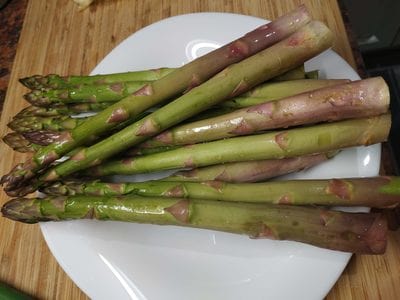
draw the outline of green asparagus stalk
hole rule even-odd
[[[123,82],[98,85],[82,85],[78,87],[74,87],[67,89],[48,89],[34,90],[24,95],[25,100],[36,106],[47,107],[51,105],[62,105],[74,103],[88,103],[116,102],[128,96],[133,94],[140,89],[149,84],[149,81],[134,81],[132,82]]]
[[[162,179],[162,181],[187,181],[191,182],[212,181],[214,180],[226,182],[257,182],[269,179],[275,177],[307,169],[325,161],[334,156],[337,152],[331,152],[329,153],[316,154],[280,159],[259,160],[251,161],[243,161],[213,165],[206,167],[183,171],[179,171],[167,177]]]
[[[155,69],[108,74],[103,74],[88,76],[78,76],[74,75],[70,76],[61,76],[56,74],[52,74],[44,76],[40,75],[36,75],[20,79],[20,82],[25,86],[33,90],[37,90],[45,88],[60,89],[74,87],[82,85],[91,85],[110,84],[131,81],[154,81],[166,76],[175,70],[174,68],[158,68],[160,69]]]
[[[35,223],[41,221],[56,221],[78,219],[92,219],[182,226],[207,229],[247,235],[253,238],[269,238],[279,240],[293,240],[325,248],[349,252],[368,254],[380,254],[385,252],[387,237],[387,224],[385,219],[381,214],[363,213],[348,213],[317,208],[300,207],[284,205],[272,205],[255,203],[233,202],[190,199],[171,199],[154,197],[144,198],[132,196],[105,197],[91,196],[52,197],[32,199],[20,198],[14,199],[6,203],[2,208],[3,216],[18,221],[28,223]]]
[[[110,183],[97,181],[81,182],[57,182],[45,188],[43,192],[52,195],[79,195],[108,196],[135,195],[149,197],[185,198],[243,202],[251,202],[277,204],[300,205],[349,206],[363,206],[381,208],[392,208],[400,205],[400,177],[372,177],[368,178],[334,179],[326,180],[300,180],[278,181],[259,183],[228,183],[219,181],[193,182],[154,181],[125,183]]]
[[[85,121],[85,118],[73,118],[68,116],[48,117],[42,117],[30,116],[32,117],[14,118],[9,124],[8,122],[8,127],[15,131],[19,133],[34,131],[61,131],[70,130],[76,128],[80,124]]]
[[[112,104],[106,103],[86,103],[63,105],[57,105],[50,107],[45,107],[29,106],[20,111],[14,118],[20,118],[36,116],[37,117],[54,117],[67,115],[68,116],[74,115],[82,113],[93,112],[101,111]]]
[[[133,95],[125,98],[109,107],[74,129],[71,133],[39,151],[29,160],[16,166],[7,174],[2,177],[0,183],[5,184],[4,190],[10,195],[20,195],[19,189],[25,190],[25,182],[47,167],[53,162],[69,152],[85,143],[89,137],[103,135],[122,122],[165,100],[170,99],[182,92],[200,84],[230,65],[240,61],[274,44],[288,36],[311,20],[304,6],[300,6],[297,10],[270,23],[262,26],[240,38],[197,59],[175,70],[161,79],[154,81]],[[296,50],[302,49],[304,53],[308,52],[307,45],[315,43],[313,38],[304,44],[299,43],[304,39],[297,34],[285,41],[276,52],[287,52],[291,49],[295,50],[289,56],[299,60],[306,59],[307,55],[296,54]],[[284,66],[270,73],[272,77],[297,65],[293,62],[290,67]],[[331,34],[326,33],[325,39],[320,39],[328,46],[331,42]],[[247,82],[243,81],[237,88],[232,96],[243,91],[241,87],[245,86]],[[267,61],[275,61],[281,57],[277,53],[271,57],[265,56]],[[216,78],[221,78],[226,73],[222,73]],[[196,94],[196,90],[189,95]],[[302,33],[307,31],[302,29]]]
[[[346,82],[346,80],[291,80],[293,81],[274,82],[270,82],[257,87],[245,94],[220,103],[218,109],[213,109],[206,113],[199,115],[197,119],[204,119],[207,117],[211,117],[230,112],[235,108],[239,108],[246,107],[262,103],[270,100],[274,100],[297,94],[315,89],[342,83]],[[48,107],[29,106],[20,111],[14,118],[20,118],[36,116],[39,117],[57,117],[67,115],[73,115],[88,112],[96,112],[104,109],[111,105],[111,103],[103,102],[97,103],[79,103],[64,105],[56,105]]]
[[[139,143],[163,130],[176,124],[214,105],[238,91],[245,91],[258,84],[303,62],[329,47],[332,40],[330,30],[320,22],[312,22],[299,30],[287,39],[249,58],[226,69],[210,80],[198,87],[193,89],[184,95],[110,137],[90,147],[83,149],[69,160],[55,166],[43,175],[39,180],[53,181],[93,165],[97,164],[111,156],[129,148]],[[296,40],[296,46],[292,45]]]
[[[222,111],[215,113],[216,109],[210,111],[210,117],[222,114],[222,113],[232,111],[232,108],[239,108],[259,104],[268,100],[273,100],[290,96],[307,91],[346,82],[346,80],[334,79],[336,80],[295,80],[279,82],[269,82],[261,85],[244,94],[225,101],[219,104],[223,109],[217,108]],[[42,117],[57,117],[61,115],[72,115],[80,113],[101,111],[111,105],[111,103],[103,102],[97,103],[79,103],[64,105],[55,105],[48,107],[29,106],[20,111],[14,118],[19,118],[35,116]],[[205,115],[200,117],[204,119]]]
[[[128,81],[126,82],[117,82],[106,84],[86,85],[82,85],[59,89],[49,88],[43,88],[39,90],[34,90],[24,95],[24,98],[33,105],[41,107],[48,107],[51,105],[60,105],[86,103],[116,102],[132,94],[150,82],[148,81]],[[305,78],[304,68],[298,72],[297,68],[285,73],[280,80],[288,80],[292,78],[297,79],[299,73],[303,74],[301,78]]]
[[[42,146],[46,146],[57,141],[64,136],[70,134],[70,131],[90,117],[84,118],[74,118],[66,116],[60,116],[56,118],[50,117],[37,117],[33,116],[31,117],[26,117],[18,119],[16,118],[10,122],[9,127],[23,135],[25,139],[26,139],[32,143],[37,144]],[[149,114],[149,112],[143,112],[136,117],[123,122],[116,127],[113,131],[117,131],[127,124],[139,120]],[[92,137],[87,140],[92,142],[98,137]],[[42,150],[42,148],[35,147],[35,151]],[[141,151],[144,152],[156,152],[156,150]],[[129,151],[134,153],[134,150]]]
[[[29,141],[20,134],[18,133],[12,132],[3,137],[3,140],[5,144],[6,144],[14,150],[18,152],[24,153],[29,152],[34,152],[38,150],[41,146],[36,144],[34,144]]]
[[[33,144],[36,144],[42,146],[46,146],[57,141],[64,136],[70,134],[70,130],[76,127],[88,118],[73,118],[66,116],[59,116],[58,118],[48,117],[38,117],[32,116],[30,117],[17,118],[13,119],[9,126],[14,130],[21,134],[26,140]],[[133,122],[149,114],[149,112],[140,113],[136,118],[129,119],[128,121],[122,123],[113,130],[116,131],[129,122]],[[13,143],[17,143],[16,147],[18,148],[18,143],[14,136],[14,140],[9,138],[9,146],[13,148]],[[34,146],[31,152],[42,150],[43,147]],[[150,150],[145,150],[140,152],[153,153],[158,151],[156,150],[158,149]],[[132,148],[127,154],[135,152],[138,153],[138,151]],[[98,137],[92,137],[87,140],[92,142]],[[164,151],[168,148],[173,148],[171,147],[163,147],[164,149],[160,149],[159,151]]]
[[[53,89],[65,89],[78,87],[84,85],[101,85],[125,82],[146,81],[152,81],[160,79],[175,70],[174,68],[160,68],[158,69],[154,69],[139,71],[135,71],[120,73],[104,74],[85,76],[74,75],[66,76],[61,76],[56,74],[42,75],[35,75],[28,77],[22,78],[19,80],[23,85],[32,90]],[[317,71],[305,72],[304,66],[301,66],[280,75],[273,79],[277,81],[303,79],[312,77],[314,78]]]
[[[269,82],[261,85],[244,94],[220,103],[218,106],[236,108],[243,108],[279,99],[314,90],[326,87],[332,86],[349,82],[348,80],[333,79],[331,80],[318,80],[306,79],[304,80],[296,80],[277,82]]]
[[[172,128],[145,142],[141,147],[149,148],[173,145],[183,145],[192,144],[240,135],[245,135],[260,131],[322,122],[378,115],[388,112],[389,106],[389,92],[386,82],[380,77],[379,77],[332,86],[304,93],[279,100],[264,103],[246,108],[240,109],[227,114],[182,125]]]
[[[9,146],[18,152],[35,152],[39,150],[44,146],[46,146],[56,141],[61,136],[66,134],[66,131],[36,130],[38,131],[27,131],[18,133],[16,132],[10,133],[3,137],[3,141]],[[164,147],[150,148],[133,148],[123,152],[122,155],[125,157],[140,155],[144,155],[167,151],[173,149],[177,148],[179,146],[162,146]]]
[[[287,158],[331,151],[356,146],[367,145],[382,142],[386,140],[390,131],[391,119],[390,115],[383,115],[376,117],[362,118],[323,124],[312,126],[262,134],[238,137],[193,145],[155,154],[120,160],[112,160],[87,170],[87,174],[93,176],[102,176],[118,174],[134,174],[181,168],[193,168],[237,161]]]
[[[48,145],[57,140],[61,136],[66,133],[62,131],[56,131],[40,130],[38,131],[29,131],[21,133],[15,132],[10,133],[3,137],[3,141],[10,147],[15,151],[23,153],[31,152],[35,152],[39,150],[44,146]],[[129,149],[123,153],[124,157],[136,155],[144,155],[167,151],[173,149],[178,148],[175,146],[164,146],[166,147],[150,148],[145,148],[141,149],[137,148]]]

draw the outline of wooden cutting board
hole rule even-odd
[[[2,137],[7,131],[6,124],[26,104],[21,97],[27,90],[18,83],[18,78],[34,74],[56,73],[61,74],[88,74],[105,55],[123,40],[138,29],[167,17],[186,13],[210,11],[240,13],[268,19],[272,19],[294,8],[302,2],[306,4],[315,19],[323,20],[333,32],[336,38],[334,49],[354,67],[355,64],[340,12],[336,1],[307,0],[303,1],[289,0],[285,1],[259,0],[238,1],[234,0],[207,0],[199,1],[177,0],[150,1],[142,0],[99,0],[87,10],[79,11],[71,0],[31,0],[28,5],[26,16],[17,51],[5,104],[0,123],[0,133]],[[41,299],[88,299],[62,270],[49,251],[37,225],[22,225],[0,217],[0,280],[7,282]],[[399,270],[400,264],[400,237],[398,232],[391,235],[387,253],[383,256],[354,256],[346,270],[326,299],[400,299]],[[24,161],[26,156],[13,152],[1,142],[0,147],[0,174],[6,174],[16,163]],[[7,196],[1,190],[0,195],[0,205],[7,201]]]

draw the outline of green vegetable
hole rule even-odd
[[[16,198],[6,203],[2,208],[3,216],[18,221],[29,223],[35,223],[41,221],[56,221],[78,219],[90,219],[107,220],[168,225],[175,225],[215,230],[248,235],[253,238],[270,238],[280,240],[292,240],[310,244],[320,247],[348,252],[368,254],[380,254],[385,251],[387,238],[387,225],[386,220],[381,214],[363,213],[348,213],[316,208],[311,208],[282,205],[275,205],[190,199],[173,199],[153,197],[145,198],[130,196],[108,197],[88,196],[82,196],[37,198],[37,199]]]

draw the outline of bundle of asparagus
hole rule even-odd
[[[381,214],[340,212],[314,206],[344,206],[395,207],[400,202],[399,180],[395,178],[342,179],[303,181],[287,181],[256,183],[273,177],[308,168],[325,161],[344,148],[378,143],[386,140],[390,129],[389,92],[382,77],[358,81],[315,79],[316,72],[305,73],[303,63],[332,45],[332,34],[322,23],[311,20],[305,8],[301,6],[296,10],[182,67],[91,76],[36,75],[19,81],[32,90],[25,97],[32,105],[16,115],[8,126],[15,131],[4,137],[4,141],[17,151],[32,152],[32,157],[2,177],[1,182],[9,195],[18,197],[6,203],[2,209],[3,216],[27,223],[87,218],[188,226],[245,234],[258,238],[289,239],[331,249],[351,252],[377,254],[385,251],[387,223]],[[139,183],[115,183],[103,182],[96,178],[110,175],[137,174],[177,168],[187,168],[161,180]],[[38,189],[49,196],[43,198],[28,199],[21,197]],[[93,114],[76,117],[76,114],[89,112]],[[71,182],[70,175],[79,180]]]

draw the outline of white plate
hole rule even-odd
[[[322,299],[334,284],[350,258],[350,254],[326,250],[295,242],[255,240],[242,236],[206,230],[113,222],[73,221],[69,222],[41,224],[43,233],[52,252],[65,271],[88,296],[94,299],[281,299]],[[106,73],[167,66],[174,67],[179,66],[210,50],[226,43],[263,24],[265,20],[242,15],[215,13],[200,13],[179,16],[167,19],[147,27],[132,35],[112,51],[95,69],[92,73]],[[297,178],[315,178],[373,176],[378,174],[380,155],[380,145],[346,150],[330,161],[311,170],[292,175]],[[308,70],[318,68],[324,77],[359,79],[357,75],[344,60],[332,51],[327,51],[305,65]]]

